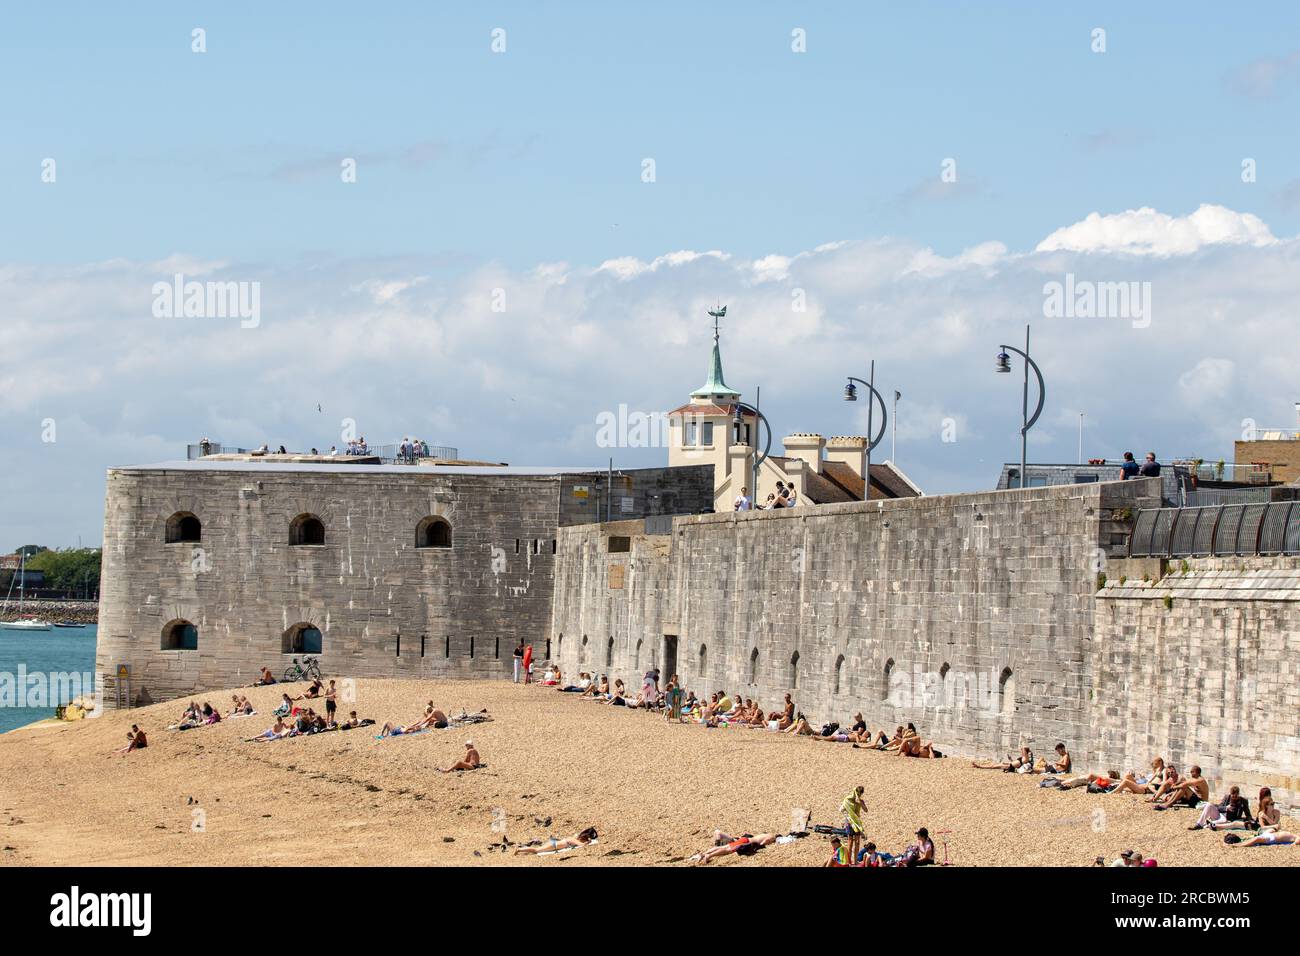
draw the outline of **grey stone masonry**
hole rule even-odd
[[[874,729],[910,721],[948,752],[996,757],[1025,743],[1044,753],[1060,739],[1083,757],[1090,743],[1091,655],[1096,592],[1107,561],[1122,553],[1135,510],[1159,503],[1159,482],[1153,479],[676,518],[670,539],[641,536],[629,525],[572,527],[559,532],[552,633],[565,671],[590,670],[636,680],[651,664],[678,674],[698,694],[724,689],[775,709],[787,690],[813,724],[846,720],[859,711]]]
[[[1149,561],[1113,561],[1098,600],[1091,664],[1096,693],[1092,709],[1092,733],[1100,765],[1145,765],[1157,754],[1184,770],[1197,763],[1215,788],[1237,783],[1253,801],[1256,788],[1269,785],[1280,806],[1300,807],[1300,559],[1292,557],[1162,559],[1154,569]]]
[[[417,469],[399,466],[330,466],[195,462],[109,470],[107,486],[97,669],[106,676],[106,702],[116,702],[118,666],[130,666],[130,701],[166,699],[207,689],[250,684],[264,665],[279,677],[288,661],[283,635],[297,624],[311,625],[322,633],[321,667],[331,676],[498,677],[509,674],[514,646],[530,639],[540,659],[548,652],[555,540],[559,525],[582,519],[598,478],[604,490],[606,473],[544,469]],[[712,468],[636,469],[615,474],[615,510],[638,516],[698,511],[712,502]],[[290,529],[296,517],[315,516],[324,528],[323,544],[291,544]],[[449,546],[417,548],[417,528],[430,517],[450,525]],[[197,627],[197,649],[164,649],[164,631],[178,621]],[[188,513],[199,520],[199,539],[167,543],[169,518]]]

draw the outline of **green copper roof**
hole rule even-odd
[[[718,337],[715,332],[715,339],[712,351],[711,364],[707,381],[701,388],[691,393],[691,398],[701,398],[715,396],[726,396],[739,397],[740,392],[728,387],[724,381],[722,367]]]

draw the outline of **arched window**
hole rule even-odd
[[[421,549],[430,548],[436,548],[449,549],[452,545],[451,526],[446,519],[438,516],[430,516],[423,519],[416,528],[416,547]]]
[[[301,654],[312,655],[321,653],[323,640],[321,631],[312,624],[305,622],[300,622],[291,626],[282,633],[282,654]]]
[[[837,695],[841,693],[841,680],[842,670],[845,659],[842,654],[837,656],[834,666],[834,688],[833,693]]]
[[[752,649],[749,661],[749,685],[756,685],[757,681],[759,654],[756,647]]]
[[[886,662],[884,667],[883,676],[882,700],[888,700],[890,695],[892,674],[895,666],[895,662],[893,658],[889,658]]]
[[[169,622],[163,627],[161,637],[161,650],[198,650],[198,628],[187,620],[176,619]]]
[[[177,512],[167,519],[165,530],[165,543],[188,542],[199,542],[201,538],[201,522],[195,515],[189,512]]]
[[[1015,710],[1015,682],[1012,670],[1008,667],[1004,667],[999,678],[999,710],[1002,715],[1012,715]]]
[[[790,660],[790,676],[789,683],[792,689],[798,689],[799,668],[798,668],[800,657],[798,651],[794,651]]]
[[[953,701],[953,689],[949,683],[948,676],[951,669],[949,662],[944,662],[939,671],[939,698],[937,704],[940,707],[947,707],[952,705]]]
[[[606,661],[605,666],[608,668],[612,668],[614,655],[614,638],[611,636],[608,641],[607,646]]]
[[[302,514],[293,519],[290,526],[290,546],[301,546],[324,545],[325,541],[325,531],[323,523],[317,516],[310,514]]]
[[[639,670],[640,666],[640,657],[643,643],[643,639],[638,639],[635,648],[633,667],[634,670]]]
[[[706,644],[701,644],[699,649],[698,658],[698,669],[700,679],[707,679],[707,648]]]

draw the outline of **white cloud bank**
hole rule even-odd
[[[1057,230],[1037,245],[1036,252],[1062,251],[1160,256],[1189,255],[1209,246],[1228,244],[1263,246],[1277,241],[1263,221],[1250,213],[1239,213],[1218,205],[1203,204],[1191,215],[1179,217],[1161,213],[1149,207],[1108,215],[1093,212],[1080,222]]]
[[[0,398],[10,489],[0,500],[0,551],[33,541],[59,546],[100,537],[105,467],[182,456],[184,443],[205,435],[224,442],[325,448],[340,441],[341,419],[352,418],[371,441],[394,441],[407,434],[458,446],[465,455],[525,464],[642,465],[663,462],[662,450],[603,449],[594,444],[596,415],[623,405],[644,412],[673,408],[705,379],[712,326],[705,310],[724,302],[723,351],[727,381],[753,399],[757,387],[779,437],[795,430],[842,434],[861,428],[856,408],[838,400],[845,374],[864,377],[873,359],[882,392],[901,391],[898,460],[930,492],[992,487],[1002,462],[1018,456],[1019,379],[992,373],[997,345],[1022,342],[1027,321],[1048,385],[1047,412],[1030,436],[1030,455],[1041,460],[1073,461],[1077,412],[1086,412],[1085,455],[1103,457],[1153,448],[1162,456],[1228,457],[1246,416],[1265,426],[1291,424],[1294,370],[1300,357],[1293,316],[1300,297],[1300,242],[1276,238],[1259,218],[1207,205],[1187,217],[1142,210],[1092,216],[1052,234],[1031,253],[1011,251],[993,238],[948,257],[912,242],[883,238],[836,242],[749,259],[721,251],[667,253],[651,260],[616,257],[597,265],[550,262],[515,271],[493,262],[455,271],[424,258],[306,262],[282,267],[259,263],[119,260],[82,266],[0,265]],[[181,269],[209,280],[261,282],[262,324],[243,330],[235,319],[157,319],[151,314],[151,286]],[[1153,308],[1147,329],[1120,318],[1046,319],[1043,285],[1068,273],[1079,283],[1151,283]],[[44,420],[57,422],[57,442],[42,442]]]

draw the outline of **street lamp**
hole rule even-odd
[[[883,397],[874,385],[874,359],[870,365],[870,377],[868,381],[849,376],[844,392],[844,401],[853,402],[857,400],[855,382],[867,387],[869,391],[868,421],[867,425],[868,443],[866,450],[866,466],[864,478],[864,500],[870,500],[870,475],[871,453],[883,438],[888,419],[887,407]],[[872,436],[874,406],[876,401],[880,402],[882,416],[879,431]]]
[[[757,502],[757,489],[759,467],[769,456],[772,438],[772,431],[770,425],[764,415],[756,407],[735,399],[734,403],[733,425],[738,428],[744,424],[743,413],[747,412],[754,415],[757,419],[754,438],[757,439],[757,421],[761,423],[766,429],[766,442],[761,456],[755,455],[751,476],[751,502]]]
[[[1029,355],[1029,337],[1030,327],[1026,325],[1025,347],[1023,351],[1013,346],[1000,345],[995,368],[996,373],[1011,373],[1011,368],[1009,350],[1023,357],[1025,361],[1025,368],[1022,401],[1021,456],[1019,483],[1020,489],[1026,487],[1027,449],[1027,433],[1039,418],[1045,402],[1045,384],[1039,367]],[[1031,367],[1037,379],[1039,394],[1037,406],[1031,417],[1028,412],[1029,371]]]

